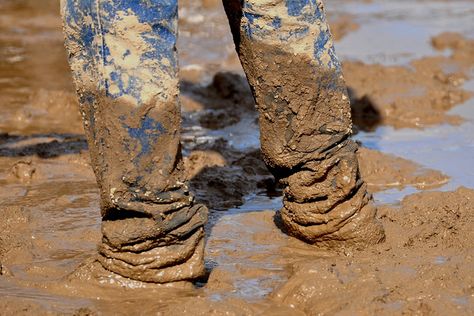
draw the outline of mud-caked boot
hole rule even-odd
[[[310,243],[332,248],[351,247],[363,247],[384,240],[383,226],[376,220],[376,209],[364,183],[360,176],[356,153],[358,145],[349,138],[352,130],[350,105],[339,62],[336,56],[321,1],[245,0],[224,2],[239,56],[253,92],[260,115],[261,146],[264,160],[271,171],[285,186],[281,219],[288,233]]]
[[[78,92],[92,163],[100,190],[103,238],[99,248],[99,260],[103,267],[122,276],[141,281],[163,283],[196,279],[204,274],[204,225],[207,219],[207,208],[196,204],[183,179],[180,139],[180,110],[178,102],[178,82],[176,44],[177,22],[177,1],[130,1],[62,0],[62,10],[67,50],[75,84]]]

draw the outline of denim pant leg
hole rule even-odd
[[[366,245],[378,242],[384,239],[383,229],[375,219],[376,210],[359,173],[356,154],[357,146],[350,138],[352,127],[350,106],[340,64],[336,56],[321,0],[223,0],[229,20],[240,59],[252,89],[260,115],[261,144],[264,160],[272,172],[286,187],[284,191],[284,205],[280,213],[283,223],[289,233],[311,243],[329,247],[337,246]]]
[[[203,273],[204,224],[207,218],[207,209],[201,205],[196,205],[183,179],[180,139],[180,110],[178,100],[178,76],[176,46],[177,24],[177,0],[61,0],[67,51],[78,94],[93,165],[100,190],[103,240],[99,247],[99,260],[106,269],[130,278],[144,281],[165,282],[196,278]]]

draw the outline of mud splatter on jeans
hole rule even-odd
[[[379,242],[384,239],[383,227],[375,220],[376,209],[363,181],[360,176],[356,154],[357,146],[350,138],[352,127],[349,100],[340,65],[335,53],[321,0],[293,1],[269,0],[249,0],[240,5],[239,1],[224,1],[225,6],[241,61],[252,89],[260,115],[261,144],[263,157],[270,170],[286,187],[284,191],[284,206],[280,212],[283,223],[289,233],[308,242],[327,247],[361,247]]]
[[[180,110],[177,97],[178,89],[176,42],[177,22],[177,3],[173,1],[96,1],[64,0],[62,4],[66,42],[70,63],[78,93],[94,169],[101,193],[102,228],[103,238],[99,246],[100,262],[109,270],[137,280],[162,283],[171,281],[192,279],[203,275],[204,225],[207,219],[207,209],[201,205],[196,205],[184,182],[180,143]]]
[[[61,0],[67,51],[79,97],[94,169],[101,193],[102,228],[103,238],[99,247],[100,261],[106,269],[137,280],[160,283],[197,278],[203,274],[204,225],[207,219],[207,208],[195,203],[183,179],[180,139],[180,110],[178,100],[178,86],[176,45],[177,25],[177,0]],[[260,114],[261,142],[264,159],[273,174],[286,185],[281,216],[289,233],[310,242],[328,246],[339,245],[341,241],[362,245],[375,243],[383,239],[383,230],[375,220],[375,209],[359,175],[355,143],[349,139],[351,128],[349,100],[324,14],[322,2],[314,0],[249,0],[245,1],[224,1],[239,55],[251,86]]]

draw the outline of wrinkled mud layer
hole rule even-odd
[[[286,234],[277,212],[282,206],[283,188],[267,170],[259,149],[258,114],[237,58],[223,8],[218,0],[180,1],[180,85],[183,116],[182,137],[185,175],[198,201],[210,206],[209,221],[205,227],[206,237],[205,254],[206,276],[195,285],[180,283],[170,287],[133,281],[105,271],[97,261],[97,246],[101,239],[99,197],[63,45],[57,1],[0,1],[0,216],[0,308],[5,315],[94,315],[99,314],[228,315],[295,315],[372,314],[471,315],[474,309],[473,275],[474,175],[472,165],[474,154],[474,114],[472,54],[473,4],[468,1],[362,1],[334,0],[327,3],[328,17],[337,39],[336,50],[344,58],[343,66],[351,98],[357,140],[362,146],[357,153],[361,174],[378,207],[378,219],[386,230],[386,242],[361,251],[347,249],[333,252],[308,245]]]

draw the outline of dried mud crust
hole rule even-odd
[[[471,97],[472,93],[463,89],[462,84],[471,76],[470,69],[474,60],[474,40],[470,40],[457,33],[444,33],[432,39],[433,46],[438,49],[450,48],[453,52],[447,57],[443,56],[427,57],[412,61],[409,67],[397,66],[367,65],[361,62],[347,61],[343,64],[344,73],[349,89],[352,105],[352,114],[355,125],[359,128],[365,130],[371,130],[380,124],[389,125],[399,128],[407,127],[414,128],[421,128],[442,123],[458,124],[462,122],[462,117],[445,113],[455,106],[462,103]]]

